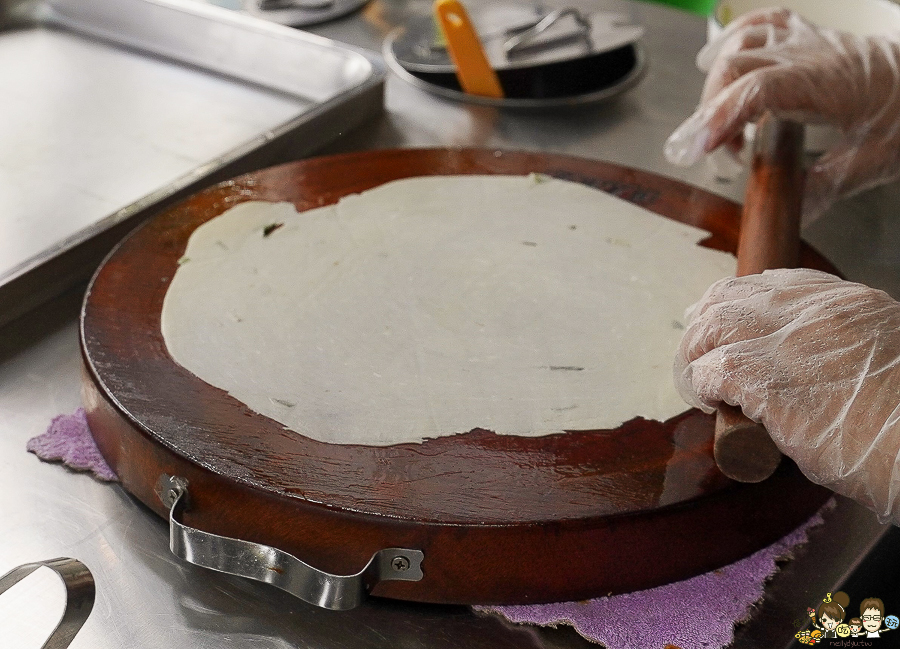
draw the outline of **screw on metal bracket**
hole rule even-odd
[[[160,500],[167,508],[171,508],[175,503],[187,490],[188,484],[187,480],[178,476],[171,476],[164,474],[160,476],[155,487],[155,491]]]
[[[402,572],[407,571],[410,567],[410,562],[408,558],[404,556],[400,555],[393,558],[391,564],[393,569],[398,572]]]

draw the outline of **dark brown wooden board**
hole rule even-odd
[[[278,547],[322,570],[338,574],[355,574],[379,548],[406,547],[424,551],[424,579],[418,582],[381,582],[372,594],[417,601],[452,603],[531,603],[579,599],[652,587],[720,567],[779,539],[813,514],[830,493],[808,482],[787,459],[772,478],[758,484],[736,484],[720,474],[712,458],[713,418],[693,409],[666,422],[635,419],[614,430],[577,431],[537,438],[496,435],[484,429],[414,444],[379,447],[324,444],[291,432],[187,372],[169,357],[159,327],[163,298],[191,232],[202,223],[245,200],[289,201],[304,211],[400,177],[442,174],[523,174],[538,172],[600,188],[662,215],[702,227],[713,233],[703,244],[733,252],[738,242],[739,205],[670,179],[606,163],[556,155],[475,150],[439,149],[375,151],[311,159],[250,174],[205,190],[155,218],[123,242],[99,269],[86,295],[81,324],[85,404],[97,444],[128,490],[161,516],[168,513],[153,491],[161,473],[177,474],[190,480],[191,505],[184,523],[204,530]],[[834,272],[827,261],[804,245],[801,264]],[[673,268],[675,276],[691,269]]]

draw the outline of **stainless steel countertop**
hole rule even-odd
[[[358,130],[330,145],[326,152],[395,147],[454,146],[479,146],[563,153],[613,162],[675,178],[742,203],[746,177],[744,172],[728,180],[719,179],[712,163],[701,163],[687,169],[667,163],[663,155],[663,143],[672,130],[694,110],[705,77],[694,66],[695,55],[706,41],[706,22],[702,17],[658,4],[620,0],[548,0],[543,3],[548,8],[571,6],[587,11],[607,10],[622,12],[646,27],[645,43],[649,59],[649,71],[638,87],[610,102],[580,108],[538,111],[504,110],[461,104],[427,94],[393,75],[389,78],[386,91],[386,114],[375,123]],[[863,282],[900,298],[900,183],[895,183],[839,204],[803,232],[805,240],[831,259],[848,279]],[[413,17],[429,13],[431,3],[425,0],[373,0],[356,16],[312,28],[313,33],[376,51],[389,31]],[[490,0],[467,0],[468,7],[490,4]]]
[[[545,7],[572,6],[587,12],[601,10],[621,12],[647,28],[645,40],[649,61],[648,73],[638,87],[610,102],[564,109],[528,110],[503,110],[445,100],[422,91],[392,75],[386,89],[386,115],[375,124],[343,138],[328,150],[336,151],[390,147],[473,146],[522,149],[571,154],[614,162],[664,174],[739,200],[742,194],[740,179],[730,183],[718,182],[710,166],[701,164],[691,168],[678,168],[666,162],[661,145],[676,125],[691,113],[702,86],[703,76],[694,66],[694,58],[705,39],[705,21],[697,16],[656,4],[615,0],[577,0],[573,2],[544,1]],[[422,0],[390,1],[374,0],[356,17],[310,29],[314,33],[376,51],[389,31],[412,17],[427,14],[432,3]],[[470,0],[466,6],[475,7],[491,2]]]
[[[76,318],[81,295],[76,290],[0,330],[0,573],[27,562],[69,555],[82,560],[95,574],[98,592],[94,612],[72,644],[73,649],[130,647],[135,649],[276,648],[500,648],[569,649],[592,646],[568,628],[542,629],[510,625],[496,618],[475,616],[469,609],[372,600],[353,612],[335,613],[308,606],[275,589],[182,564],[168,553],[166,525],[119,488],[39,460],[24,451],[27,439],[42,432],[54,415],[72,412],[79,404],[80,363]],[[474,145],[559,152],[612,161],[668,175],[738,200],[744,179],[721,183],[707,166],[679,170],[663,161],[662,141],[692,108],[703,81],[692,62],[705,37],[704,20],[663,6],[599,1],[570,3],[589,8],[607,7],[630,12],[647,27],[646,43],[651,61],[648,75],[638,88],[608,104],[548,112],[511,112],[460,105],[428,95],[393,77],[387,85],[387,113],[362,128],[345,134],[328,152],[401,146]],[[768,586],[765,599],[751,622],[739,629],[736,647],[786,647],[807,606],[842,581],[886,531],[869,512],[841,498],[811,540]],[[834,261],[849,278],[867,281],[900,296],[896,251],[900,249],[900,219],[889,217],[900,208],[900,192],[893,186],[840,206],[806,231],[807,238]],[[39,634],[50,630],[62,605],[61,586],[36,574],[0,598],[0,645],[26,648],[40,646]],[[376,50],[390,27],[429,9],[428,1],[374,0],[361,13],[314,29],[315,33]]]

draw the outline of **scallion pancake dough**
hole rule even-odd
[[[713,281],[735,272],[734,256],[695,245],[708,233],[667,219],[583,185],[535,176],[450,176],[399,180],[342,200],[338,204],[297,214],[289,203],[244,202],[195,230],[163,303],[162,332],[171,356],[192,373],[289,429],[323,442],[377,445],[411,442],[483,428],[502,434],[537,436],[569,430],[611,429],[637,416],[663,421],[687,409],[673,387],[671,362],[683,329],[683,313]]]

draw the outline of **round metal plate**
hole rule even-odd
[[[383,55],[391,71],[406,82],[428,92],[449,99],[473,104],[514,109],[540,109],[590,104],[609,100],[626,92],[638,84],[646,74],[647,64],[646,52],[641,42],[636,42],[613,51],[595,55],[591,57],[543,65],[533,69],[510,69],[498,74],[507,96],[501,99],[479,96],[465,93],[460,89],[454,73],[413,73],[402,66],[394,55],[394,42],[402,33],[402,27],[388,36],[383,47]]]
[[[644,30],[620,14],[605,12],[578,15],[585,23],[582,28],[568,15],[560,17],[557,23],[529,41],[530,45],[513,54],[508,54],[503,46],[514,36],[525,32],[524,27],[534,24],[547,15],[526,6],[501,6],[480,7],[471,17],[476,30],[480,35],[485,54],[492,68],[499,72],[512,69],[529,69],[539,66],[585,58],[611,51],[641,40]],[[432,17],[426,16],[410,22],[396,32],[391,45],[392,55],[403,68],[413,73],[454,73],[455,68],[447,50],[442,44],[438,29]]]

